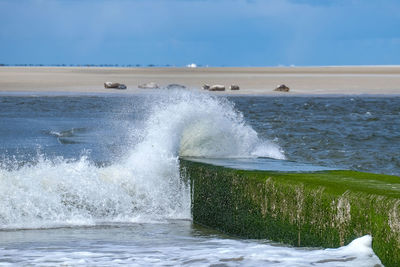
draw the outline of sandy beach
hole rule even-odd
[[[174,83],[185,85],[186,87],[201,90],[202,84],[224,84],[228,90],[221,92],[215,92],[215,94],[295,95],[351,94],[400,95],[400,66],[347,66],[345,67],[219,67],[197,68],[120,68],[86,67],[0,67],[0,92],[4,93],[29,92],[84,93],[137,93],[149,91],[149,89],[139,89],[138,85],[154,81],[162,87]],[[123,83],[127,85],[127,90],[104,89],[103,83],[107,81]],[[290,89],[290,93],[276,92],[272,91],[280,84],[286,84]],[[232,83],[240,86],[240,91],[232,91],[228,89]]]

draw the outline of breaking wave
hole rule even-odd
[[[0,228],[42,228],[70,225],[90,225],[102,222],[161,222],[168,219],[190,219],[190,192],[188,184],[179,177],[179,156],[205,157],[210,158],[245,157],[267,157],[283,159],[284,155],[279,146],[270,141],[260,139],[251,126],[247,125],[241,113],[236,111],[232,103],[225,99],[183,90],[164,91],[146,101],[147,111],[139,129],[123,129],[132,132],[133,144],[129,146],[127,155],[122,160],[116,161],[106,166],[97,166],[86,155],[76,160],[60,158],[49,159],[42,155],[32,163],[22,165],[18,162],[14,162],[15,168],[0,166]],[[51,133],[58,137],[70,136],[74,131],[62,133]]]

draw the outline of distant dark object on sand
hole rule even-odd
[[[230,86],[230,90],[238,90],[241,88],[237,85],[235,84]]]
[[[226,89],[224,85],[212,85],[210,86],[209,84],[205,84],[201,87],[205,90],[214,91],[225,91],[225,89]],[[241,88],[237,85],[234,84],[230,86],[230,90],[238,90]]]
[[[206,84],[205,84],[201,87],[205,90],[209,90],[210,89],[210,85]]]
[[[124,84],[113,82],[105,82],[104,85],[105,88],[110,89],[127,89],[127,86]]]
[[[225,91],[225,86],[223,85],[212,85],[209,89],[209,91]]]
[[[159,85],[154,82],[150,82],[148,83],[142,84],[138,86],[138,88],[145,89],[158,89],[159,87]]]
[[[168,89],[185,89],[186,87],[186,86],[179,84],[170,84],[165,87]]]
[[[290,88],[289,90],[289,87],[284,84],[282,84],[278,86],[273,90],[276,91],[285,92],[289,92]]]

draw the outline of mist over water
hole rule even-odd
[[[145,123],[145,132],[146,140],[140,144],[139,151],[143,146],[150,145],[160,153],[174,153],[175,156],[185,156],[215,158],[252,157],[268,157],[280,159],[286,158],[279,146],[266,139],[264,140],[260,138],[255,130],[245,122],[242,113],[235,109],[233,103],[224,98],[218,98],[209,94],[178,90],[164,92],[157,100],[153,107],[150,108],[151,112]]]

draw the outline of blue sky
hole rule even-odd
[[[191,63],[214,66],[264,66],[293,65],[300,66],[323,65],[400,65],[400,0],[135,0],[0,0],[0,63],[11,64],[128,64],[185,65]]]

